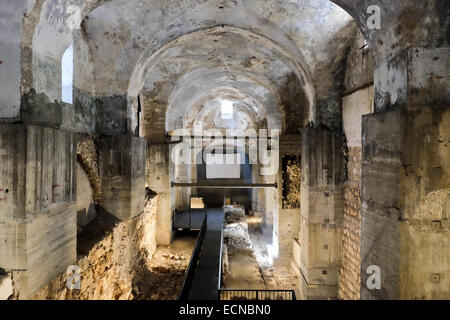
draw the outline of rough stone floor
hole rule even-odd
[[[256,259],[248,232],[248,227],[244,209],[238,206],[227,206],[225,209],[225,217],[227,221],[227,225],[224,231],[224,262],[223,289],[265,289],[266,287]]]
[[[267,249],[268,242],[261,231],[258,226],[253,223],[247,223],[253,218],[245,216],[245,211],[240,205],[226,206],[225,213],[227,221],[227,226],[224,233],[224,268],[223,289],[285,289],[289,290],[294,289],[297,285],[298,280],[296,276],[291,273],[289,261],[271,260]]]
[[[179,234],[170,246],[159,246],[150,263],[150,267],[134,285],[133,289],[136,293],[135,300],[177,300],[184,278],[185,272],[189,264],[192,252],[196,241],[197,233],[191,233]]]
[[[271,258],[269,254],[268,246],[269,240],[264,235],[262,231],[257,224],[249,223],[249,235],[253,245],[255,254],[266,285],[266,288],[270,290],[293,290],[298,287],[298,277],[292,273],[289,259]],[[248,218],[250,222],[252,218]]]

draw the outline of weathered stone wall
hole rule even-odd
[[[93,194],[93,200],[96,205],[102,205],[102,187],[98,161],[98,152],[97,152],[94,140],[90,139],[81,139],[80,137],[77,147],[77,161],[81,166],[88,177]]]
[[[450,251],[448,216],[449,216],[450,162],[450,108],[415,108],[411,107],[363,117],[363,133],[362,206],[361,274],[362,280],[361,299],[450,299],[448,289],[450,285],[448,276]],[[372,264],[381,268],[381,290],[371,290],[365,285],[368,277],[366,270]]]
[[[333,299],[337,297],[338,274],[340,269],[341,249],[340,242],[344,212],[343,190],[344,178],[344,155],[343,136],[326,129],[309,127],[303,131],[301,199],[301,214],[299,236],[300,255],[299,268],[301,274],[300,278],[300,299]]]
[[[358,300],[360,296],[361,276],[360,277],[361,263],[360,247],[361,239],[361,189],[362,123],[362,116],[373,112],[374,106],[374,89],[373,84],[374,62],[372,51],[368,47],[363,35],[359,32],[347,59],[347,67],[344,85],[345,94],[342,100],[343,127],[346,139],[347,147],[346,180],[344,186],[344,217],[342,239],[341,262],[341,268],[339,272],[338,291],[338,298],[348,300]]]
[[[129,300],[134,299],[136,294],[133,290],[133,284],[135,279],[142,270],[148,268],[151,259],[156,250],[156,217],[158,202],[158,196],[153,196],[148,194],[144,213],[128,221],[122,222],[109,215],[104,213],[86,228],[78,240],[79,257],[76,265],[80,267],[81,279],[81,289],[69,290],[66,285],[68,274],[63,274],[37,293],[34,299],[65,300]],[[97,232],[101,238],[96,238]]]
[[[361,259],[360,255],[361,221],[361,148],[356,147],[348,149],[348,164],[347,162],[348,176],[344,188],[344,198],[345,204],[342,243],[342,257],[341,268],[339,276],[339,287],[338,298],[348,300],[358,300],[360,297],[360,271]]]
[[[73,88],[73,104],[62,103],[62,120],[61,129],[80,133],[91,134],[96,134],[96,122],[97,112],[95,94],[95,88],[92,84],[94,83],[94,73],[92,60],[90,54],[89,44],[85,34],[83,22],[82,28],[72,31],[73,45],[73,65],[74,69]]]
[[[20,102],[21,96],[20,92],[21,80],[21,63],[20,59],[21,53],[21,40],[23,15],[27,12],[26,0],[19,0],[15,1],[0,1],[1,11],[1,17],[0,26],[3,31],[0,35],[0,48],[1,52],[0,65],[0,86],[2,89],[0,93],[0,121],[8,119],[18,119],[20,116]]]
[[[60,273],[67,265],[76,261],[76,214],[75,209],[76,185],[76,136],[70,133],[48,128],[18,124],[11,125],[1,124],[0,129],[0,267],[11,272],[17,291],[21,299],[26,299]]]
[[[134,217],[142,212],[144,208],[145,190],[145,177],[146,141],[142,138],[127,136],[112,136],[99,139],[99,168],[102,181],[102,206],[111,214],[124,221]]]
[[[96,210],[95,205],[93,199],[93,194],[91,186],[87,175],[80,165],[81,164],[77,163],[77,198],[76,205],[77,219],[77,223],[78,229],[82,228],[88,224],[94,219],[96,214]]]
[[[300,215],[301,197],[300,193],[301,177],[301,135],[282,135],[280,138],[280,175],[278,183],[280,187],[278,189],[280,202],[279,206],[278,229],[279,253],[280,261],[292,261],[293,243],[298,240],[299,227],[300,223]],[[294,272],[298,272],[298,267],[296,267]]]
[[[361,188],[361,154],[362,150],[361,143],[362,116],[373,112],[373,103],[374,87],[370,86],[356,91],[349,95],[343,98],[343,125],[347,143],[347,179],[344,186],[344,199],[345,203],[344,220],[342,240],[342,263],[339,278],[339,292],[338,297],[341,299],[359,299],[360,295],[360,267],[361,263],[360,248],[361,226],[361,200],[360,196]]]
[[[450,77],[447,72],[450,66],[448,57],[450,53],[450,47],[434,48],[411,47],[399,52],[389,60],[377,63],[374,76],[375,80],[375,110],[378,112],[395,109],[396,107],[417,106],[448,106],[450,102]]]
[[[300,208],[300,191],[301,169],[300,160],[296,158],[297,159],[285,159],[283,162],[283,205],[283,209],[293,209]]]
[[[355,39],[349,54],[347,58],[344,82],[344,94],[348,95],[356,91],[360,90],[369,85],[373,85],[374,77],[373,78],[374,70],[374,58],[372,52],[367,43],[361,31],[359,31]]]

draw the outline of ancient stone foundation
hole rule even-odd
[[[130,220],[123,222],[106,213],[99,213],[96,219],[84,229],[78,240],[78,256],[76,264],[80,269],[80,289],[68,289],[67,282],[72,273],[65,273],[53,281],[35,295],[34,299],[67,300],[129,300],[134,299],[136,294],[133,290],[133,283],[148,266],[156,249],[156,216],[159,196],[147,197],[144,213]]]
[[[338,298],[346,300],[359,300],[360,296],[360,270],[361,258],[360,253],[361,231],[361,148],[350,148],[348,151],[347,174],[347,180],[344,187],[344,196],[345,206],[342,239],[342,254],[341,269],[339,275],[339,293]]]

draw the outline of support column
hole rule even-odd
[[[343,201],[344,159],[342,141],[342,136],[326,129],[307,127],[302,134],[302,172],[301,195],[301,215],[299,241],[300,245],[300,291],[302,299],[333,299],[337,297],[338,272],[340,267],[339,255],[340,245],[340,236],[344,214]]]
[[[174,190],[176,203],[175,204],[175,208],[179,210],[189,210],[190,206],[191,188],[179,188]],[[182,164],[175,162],[173,170],[173,181],[177,183],[188,183],[191,181],[190,172],[190,165]]]
[[[99,167],[102,178],[103,198],[103,206],[106,211],[123,221],[125,221],[137,216],[143,212],[145,200],[145,170],[146,148],[146,140],[141,138],[129,136],[113,136],[100,139],[101,146],[99,160],[100,165]]]
[[[448,218],[450,213],[450,108],[411,107],[363,117],[363,162],[362,185],[362,237],[361,241],[362,275],[361,299],[447,299],[450,285],[449,269],[450,243]],[[381,289],[369,289],[366,282],[370,276],[367,272],[368,266],[379,266],[381,273]]]
[[[170,193],[170,179],[169,146],[165,144],[158,145],[148,145],[147,166],[147,183],[150,189],[151,189],[157,193],[159,197],[159,201],[157,223],[157,243],[163,245],[170,245],[172,236],[172,213],[171,209],[172,207]]]
[[[76,262],[76,245],[77,221],[75,204],[76,198],[76,138],[74,134],[50,128],[20,124],[0,124],[0,268],[12,273],[15,287],[20,299],[29,299],[41,288],[62,273],[66,272],[66,268]]]

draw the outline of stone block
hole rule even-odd
[[[61,273],[76,260],[76,213],[74,204],[76,199],[76,138],[74,134],[50,128],[18,124],[4,125],[0,126],[0,155],[1,159],[0,192],[0,268],[13,272],[16,289],[19,293],[19,298],[27,298]]]
[[[446,284],[432,284],[431,275],[449,268],[447,256],[449,256],[448,246],[442,247],[448,237],[447,215],[445,213],[445,200],[450,193],[450,108],[409,107],[364,117],[363,123],[362,226],[361,254],[362,260],[361,270],[362,280],[361,299],[434,299],[438,297],[448,297],[448,290],[444,288]],[[381,290],[369,290],[366,285],[367,276],[366,269],[372,265],[378,265],[381,270]],[[433,231],[432,221],[442,221],[442,228]]]
[[[144,209],[145,195],[145,173],[146,143],[145,139],[129,136],[113,136],[101,138],[100,143],[99,168],[102,179],[103,203],[104,209],[121,220],[128,220],[142,213]]]

